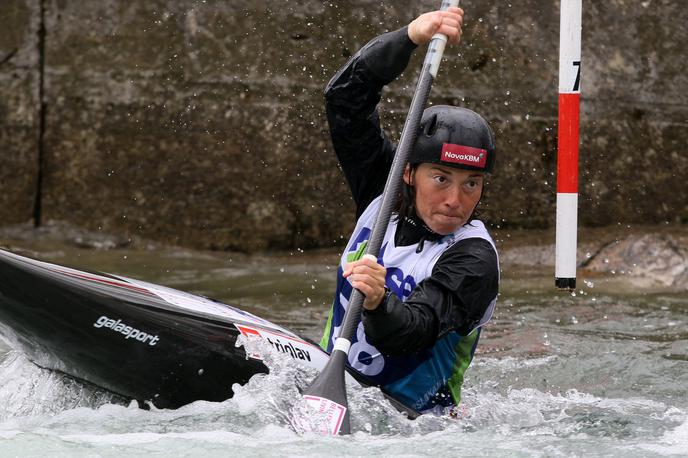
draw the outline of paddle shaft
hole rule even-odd
[[[403,172],[417,136],[423,111],[443,54],[447,39],[444,34],[436,34],[431,40],[401,136],[382,195],[382,200],[364,254],[377,258],[395,205],[401,189]],[[333,349],[327,364],[316,378],[304,392],[304,398],[309,405],[328,416],[328,434],[348,434],[350,430],[349,414],[344,374],[351,342],[359,323],[364,295],[354,288],[343,320],[341,332],[335,341]],[[444,0],[441,6],[442,10],[458,6],[460,0]]]
[[[417,85],[394,158],[387,178],[382,197],[382,201],[372,229],[371,235],[366,246],[365,254],[373,256],[377,258],[394,208],[397,204],[402,185],[402,177],[408,158],[416,140],[422,115],[447,42],[447,36],[437,33],[430,42]],[[349,343],[355,334],[359,322],[364,296],[359,290],[354,289],[345,314],[341,331],[336,341],[344,339]],[[441,10],[458,6],[460,0],[442,1]],[[342,342],[339,346],[343,351],[346,343]],[[345,351],[348,355],[348,347]]]

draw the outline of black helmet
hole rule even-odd
[[[442,105],[437,105],[425,110],[422,117],[419,134],[409,159],[410,164],[435,163],[471,170],[477,170],[491,173],[494,167],[495,159],[495,145],[493,133],[484,118],[471,110],[464,108]]]

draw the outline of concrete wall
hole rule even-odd
[[[11,0],[0,5],[0,224],[20,223],[30,220],[33,216],[39,166],[39,134],[40,130],[39,89],[40,82],[39,67],[38,36],[40,17],[37,4]]]
[[[363,44],[383,30],[399,27],[438,2],[384,2],[365,0],[335,2],[236,0],[213,1],[169,0],[83,2],[75,0],[3,0],[0,22],[0,225],[34,219],[36,191],[40,187],[40,221],[60,220],[91,229],[199,247],[246,250],[325,246],[340,243],[352,227],[353,207],[330,146],[322,106],[322,89],[332,74]],[[585,2],[584,9],[580,220],[587,225],[645,222],[688,222],[688,156],[682,152],[688,138],[688,79],[684,71],[688,13],[676,2],[658,0]],[[497,170],[484,202],[486,219],[496,226],[547,227],[554,223],[559,4],[551,1],[491,2],[465,0],[464,45],[450,51],[432,95],[432,102],[464,105],[484,113],[496,129],[499,152]],[[392,137],[397,138],[410,100],[422,52],[387,94],[382,115]],[[45,42],[41,47],[40,26],[45,26]],[[38,104],[42,86],[44,110]]]

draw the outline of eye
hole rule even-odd
[[[445,176],[441,175],[434,175],[432,178],[436,183],[441,184],[445,183],[447,180],[447,178]]]
[[[472,192],[479,189],[481,184],[481,180],[472,179],[470,179],[463,183],[464,189],[468,192]]]

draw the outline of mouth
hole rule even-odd
[[[456,230],[465,223],[464,217],[457,215],[450,215],[439,213],[435,215],[434,224],[435,225],[431,226],[434,231],[441,234],[447,234]]]
[[[445,214],[440,214],[442,213],[438,214],[441,217],[439,218],[450,220],[459,220],[463,219],[463,215]]]
[[[438,225],[443,228],[439,232],[450,232],[454,230],[465,223],[465,219],[462,215],[444,214],[437,214],[435,220]]]

